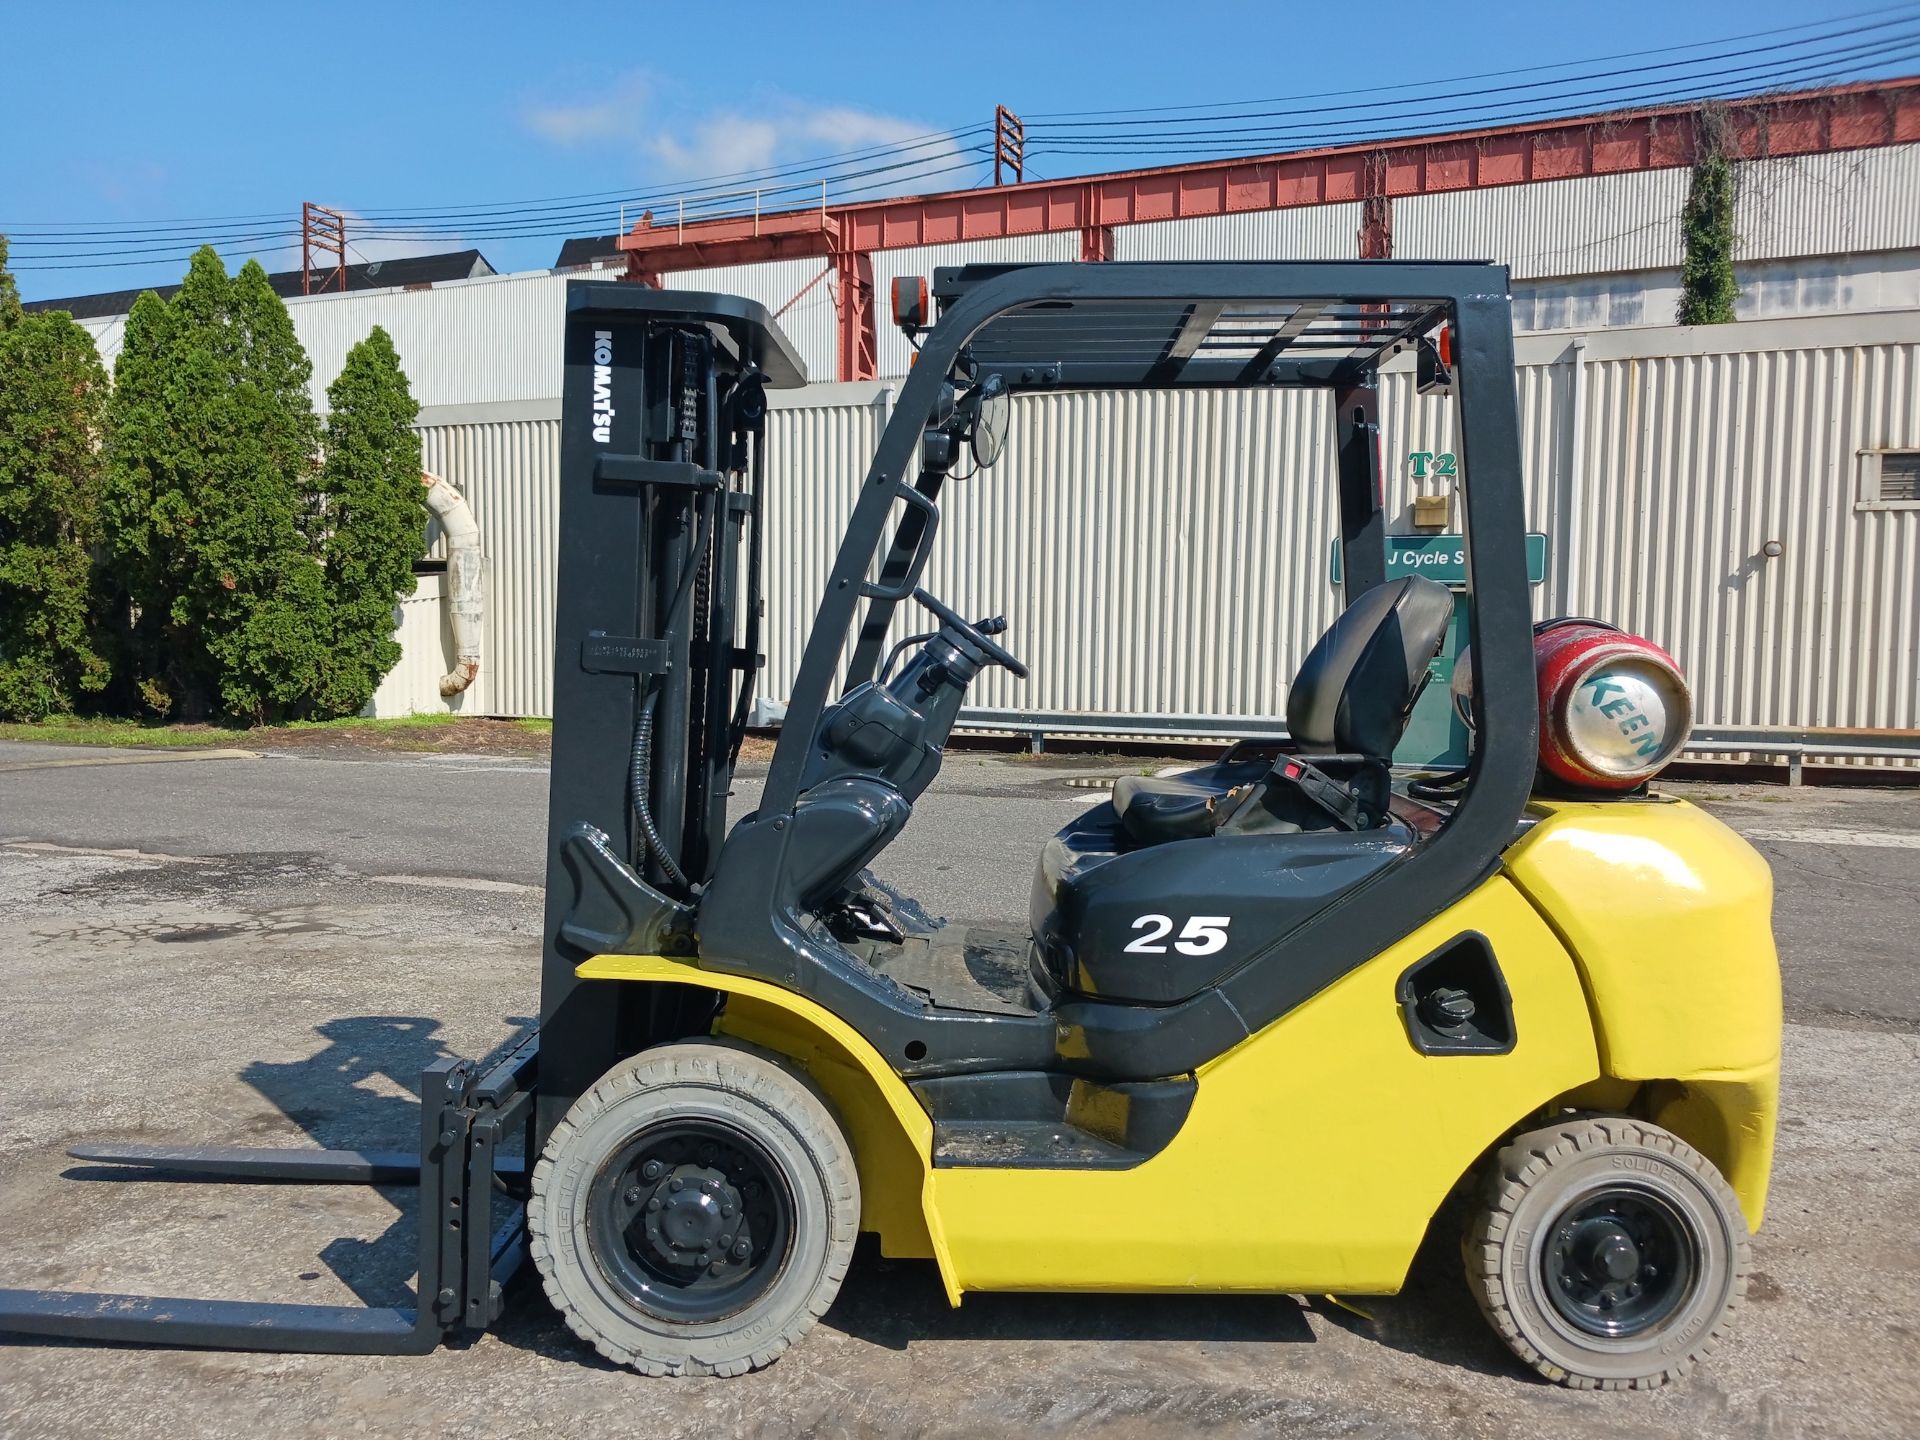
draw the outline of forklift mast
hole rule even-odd
[[[805,384],[804,366],[761,305],[741,298],[578,281],[568,288],[565,336],[547,885],[541,1001],[542,1071],[539,1134],[638,1039],[681,1021],[702,995],[628,998],[633,988],[579,981],[573,968],[590,955],[642,937],[669,953],[692,950],[692,905],[712,873],[725,827],[728,794],[761,660],[766,391]]]

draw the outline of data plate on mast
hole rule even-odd
[[[664,640],[591,633],[581,644],[581,668],[589,672],[639,675],[665,673],[670,667],[668,647]]]

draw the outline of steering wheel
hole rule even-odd
[[[989,660],[1007,669],[1018,678],[1028,678],[1029,668],[1010,652],[990,639],[968,620],[920,587],[915,587],[912,593],[915,600],[941,621],[944,626],[954,629]]]

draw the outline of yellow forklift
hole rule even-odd
[[[1684,680],[1658,648],[1591,622],[1535,627],[1530,615],[1506,269],[1477,263],[1227,263],[971,266],[896,285],[894,311],[919,352],[845,524],[757,805],[728,828],[726,807],[760,661],[762,531],[821,519],[786,512],[764,454],[768,390],[804,383],[802,366],[761,307],[736,298],[577,282],[568,293],[547,909],[540,1031],[488,1068],[443,1061],[424,1080],[421,1154],[83,1148],[81,1157],[180,1175],[421,1185],[419,1305],[391,1311],[0,1291],[0,1329],[118,1341],[330,1351],[420,1350],[490,1323],[523,1255],[571,1329],[604,1356],[652,1375],[736,1375],[774,1360],[831,1306],[862,1231],[888,1256],[930,1261],[955,1306],[972,1290],[1392,1294],[1450,1195],[1472,1194],[1462,1241],[1468,1282],[1498,1336],[1540,1374],[1574,1387],[1649,1387],[1684,1374],[1721,1336],[1742,1298],[1774,1144],[1781,1018],[1767,867],[1732,831],[1646,784],[1680,749],[1689,719]],[[1329,394],[1335,462],[1328,477],[1248,470],[1247,484],[1336,486],[1344,611],[1302,662],[1286,697],[1287,742],[1242,744],[1182,777],[1127,777],[1041,848],[1024,930],[1000,932],[938,924],[869,873],[935,777],[972,679],[992,665],[1024,677],[1017,618],[970,619],[920,586],[956,468],[989,471],[1009,438],[1013,406],[1071,390],[1309,388]],[[1378,456],[1380,366],[1402,353],[1457,408],[1471,641],[1455,672],[1473,753],[1453,775],[1397,768],[1392,757],[1453,617],[1454,595],[1426,578],[1388,575]]]

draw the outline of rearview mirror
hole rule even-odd
[[[982,469],[990,468],[1000,457],[1004,449],[1010,424],[1010,398],[998,376],[993,374],[984,382],[977,403],[971,437],[971,447],[976,466]]]

